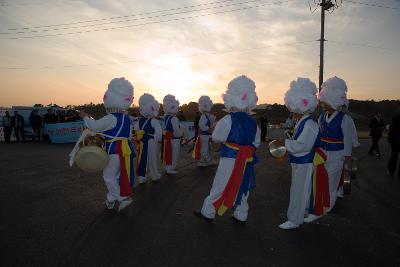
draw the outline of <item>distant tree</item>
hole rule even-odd
[[[33,107],[37,108],[41,108],[45,106],[42,104],[34,104]]]

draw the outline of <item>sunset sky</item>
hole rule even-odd
[[[124,77],[131,81],[135,88],[135,104],[143,92],[153,93],[160,102],[165,94],[175,94],[181,103],[195,101],[203,94],[207,94],[216,102],[221,102],[221,96],[229,80],[243,73],[255,81],[260,103],[282,103],[284,93],[290,81],[298,77],[308,77],[318,83],[319,47],[320,11],[310,12],[309,5],[313,0],[294,0],[290,1],[268,0],[134,0],[52,0],[0,0],[0,106],[43,104],[56,103],[60,105],[90,103],[100,103],[107,84],[113,77]],[[326,38],[325,77],[338,76],[347,80],[350,99],[400,99],[400,1],[390,0],[366,0],[344,1],[332,14],[326,13]],[[386,7],[370,6],[378,4]]]

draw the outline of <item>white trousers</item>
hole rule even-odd
[[[153,180],[158,180],[161,176],[161,175],[158,169],[158,143],[153,139],[149,139],[148,144],[148,148],[146,176],[148,176],[149,172]],[[143,177],[139,176],[139,181],[142,182],[146,181],[146,177]]]
[[[216,211],[213,203],[221,196],[230,177],[234,166],[235,159],[227,158],[220,158],[219,164],[209,196],[204,200],[203,206],[201,212],[205,217],[213,219],[215,217]],[[241,221],[247,221],[248,211],[249,207],[247,201],[249,193],[242,197],[241,204],[237,206],[234,212],[234,217]]]
[[[299,164],[295,164],[291,163],[292,171],[292,179],[290,191],[290,200],[288,209],[287,214],[288,220],[296,224],[302,224],[304,219],[304,213],[307,206],[308,205],[311,192],[311,185],[313,170],[313,163]]]
[[[327,160],[325,164],[329,179],[329,183],[330,203],[330,210],[333,208],[336,202],[337,197],[338,193],[338,186],[340,181],[345,158],[344,156],[344,152],[343,150],[341,151],[327,151]]]
[[[158,179],[162,176],[161,175],[158,168],[158,155],[159,157],[158,150],[158,144],[154,139],[150,139],[148,143],[148,159],[147,163],[148,165],[148,169],[153,179]]]
[[[211,136],[212,135],[200,135],[201,145],[201,157],[200,161],[203,162],[210,162],[211,160],[211,155],[209,149],[209,140]]]
[[[180,139],[173,139],[171,140],[172,148],[172,165],[166,165],[165,168],[167,170],[175,170],[177,166],[177,163],[179,159],[180,151]]]
[[[109,161],[107,165],[103,171],[103,178],[106,185],[108,191],[107,196],[107,200],[110,201],[116,201],[114,200],[120,201],[127,198],[128,197],[121,197],[120,194],[120,187],[119,183],[120,171],[120,165],[119,156],[115,154],[111,154],[110,156],[109,154]]]

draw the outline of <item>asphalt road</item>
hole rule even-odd
[[[250,196],[250,214],[246,225],[239,225],[231,221],[229,213],[210,224],[193,216],[192,210],[200,208],[211,186],[216,167],[199,169],[186,153],[180,162],[179,174],[175,176],[164,176],[159,183],[150,182],[145,185],[136,187],[133,204],[120,214],[104,209],[105,188],[100,174],[90,174],[82,172],[75,167],[69,169],[67,156],[72,145],[36,144],[0,144],[0,235],[0,266],[7,266],[400,266],[400,181],[395,177],[385,176],[386,164],[389,151],[382,141],[383,158],[367,156],[368,142],[363,140],[362,146],[354,152],[360,160],[360,169],[351,194],[342,199],[330,214],[319,221],[291,231],[280,230],[277,226],[285,220],[290,184],[290,169],[287,163],[279,163],[269,157],[264,147],[257,152],[261,162],[256,166],[257,186]]]

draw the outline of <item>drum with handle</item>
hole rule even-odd
[[[94,135],[90,135],[86,133],[86,135],[83,139],[79,144],[79,149],[76,154],[74,160],[78,167],[83,170],[87,172],[95,172],[103,170],[106,166],[108,162],[109,158],[107,153],[105,150],[105,141],[103,137],[98,134]]]

